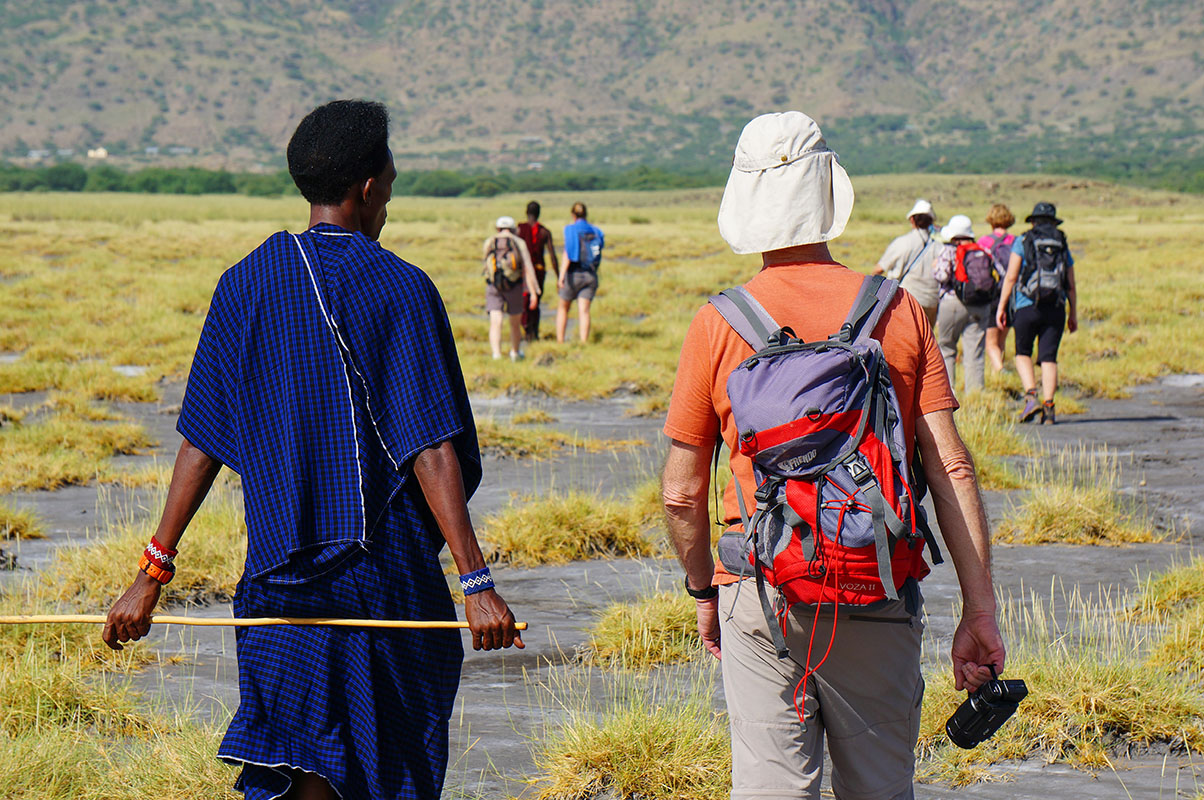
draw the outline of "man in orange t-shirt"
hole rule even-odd
[[[923,685],[919,665],[922,597],[913,579],[900,599],[836,611],[795,605],[785,617],[790,658],[777,658],[755,586],[738,587],[739,579],[717,566],[711,551],[708,503],[711,460],[719,437],[730,447],[733,481],[725,488],[724,515],[729,525],[740,522],[736,493],[743,490],[746,508],[755,507],[752,462],[740,453],[725,382],[733,369],[754,351],[709,304],[700,309],[686,334],[664,432],[672,440],[662,483],[670,532],[686,573],[686,590],[696,598],[699,632],[706,648],[721,660],[732,735],[732,798],[818,797],[826,732],[836,797],[860,800],[910,798]],[[826,242],[842,233],[852,208],[852,186],[813,120],[799,112],[756,117],[742,132],[719,214],[720,231],[736,253],[762,253],[762,270],[744,286],[781,326],[788,326],[804,341],[823,339],[840,329],[864,277],[832,261]],[[900,405],[908,462],[918,445],[935,503],[941,533],[961,583],[964,610],[951,647],[956,687],[973,690],[990,678],[990,665],[1003,669],[1005,652],[996,621],[987,524],[971,458],[953,423],[954,399],[942,358],[924,312],[914,297],[900,290],[872,333],[881,343]],[[823,661],[813,672],[803,667]]]

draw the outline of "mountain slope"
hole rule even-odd
[[[1041,143],[1069,154],[1128,148],[1139,154],[1155,139],[1183,153],[1200,153],[1202,136],[1195,123],[1204,109],[1204,5],[1196,0],[995,0],[830,0],[695,0],[612,0],[577,4],[556,0],[343,0],[318,4],[287,0],[149,0],[144,3],[7,0],[0,32],[0,154],[18,158],[31,149],[106,147],[117,158],[176,159],[226,166],[277,165],[289,133],[307,109],[330,98],[354,96],[383,100],[392,112],[400,166],[524,168],[532,161],[556,167],[642,162],[708,165],[729,155],[738,127],[756,112],[788,108],[804,109],[822,122],[838,148],[890,166],[891,154],[924,149],[966,154],[968,147]]]

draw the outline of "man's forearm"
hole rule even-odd
[[[163,512],[154,537],[164,546],[176,549],[184,531],[205,498],[222,466],[221,462],[209,456],[185,439],[178,451]]]
[[[714,572],[714,563],[711,550],[709,510],[707,500],[709,481],[708,466],[712,451],[674,441],[671,446],[662,481],[662,491],[668,531],[691,588],[702,589],[712,584]]]
[[[921,451],[941,533],[957,573],[966,614],[987,613],[994,614],[996,606],[991,573],[990,536],[984,507],[975,475],[972,457],[957,433],[950,410],[926,415],[920,419],[917,430]]]
[[[485,567],[485,561],[470,520],[459,461],[451,442],[445,441],[437,447],[422,451],[415,460],[414,472],[424,496],[460,574],[466,574]]]

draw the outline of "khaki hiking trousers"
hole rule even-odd
[[[824,764],[823,753],[825,735],[833,768],[832,789],[839,800],[909,800],[913,799],[914,751],[920,724],[920,707],[924,689],[920,666],[922,620],[907,613],[904,600],[893,601],[873,610],[842,609],[837,620],[835,638],[825,663],[807,680],[803,729],[792,699],[803,674],[815,608],[801,605],[792,609],[786,638],[791,657],[780,661],[771,641],[754,580],[747,580],[719,588],[723,682],[731,727],[733,800],[818,800]],[[811,665],[818,663],[828,647],[834,613],[827,607],[815,627]]]

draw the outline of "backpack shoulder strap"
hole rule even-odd
[[[763,349],[774,332],[778,331],[781,327],[754,297],[744,287],[735,287],[723,291],[718,295],[710,297],[709,301],[733,329],[756,351]]]
[[[867,341],[896,293],[900,284],[896,281],[886,279],[880,275],[865,277],[848,315],[839,332],[832,337],[849,343],[861,343]]]

